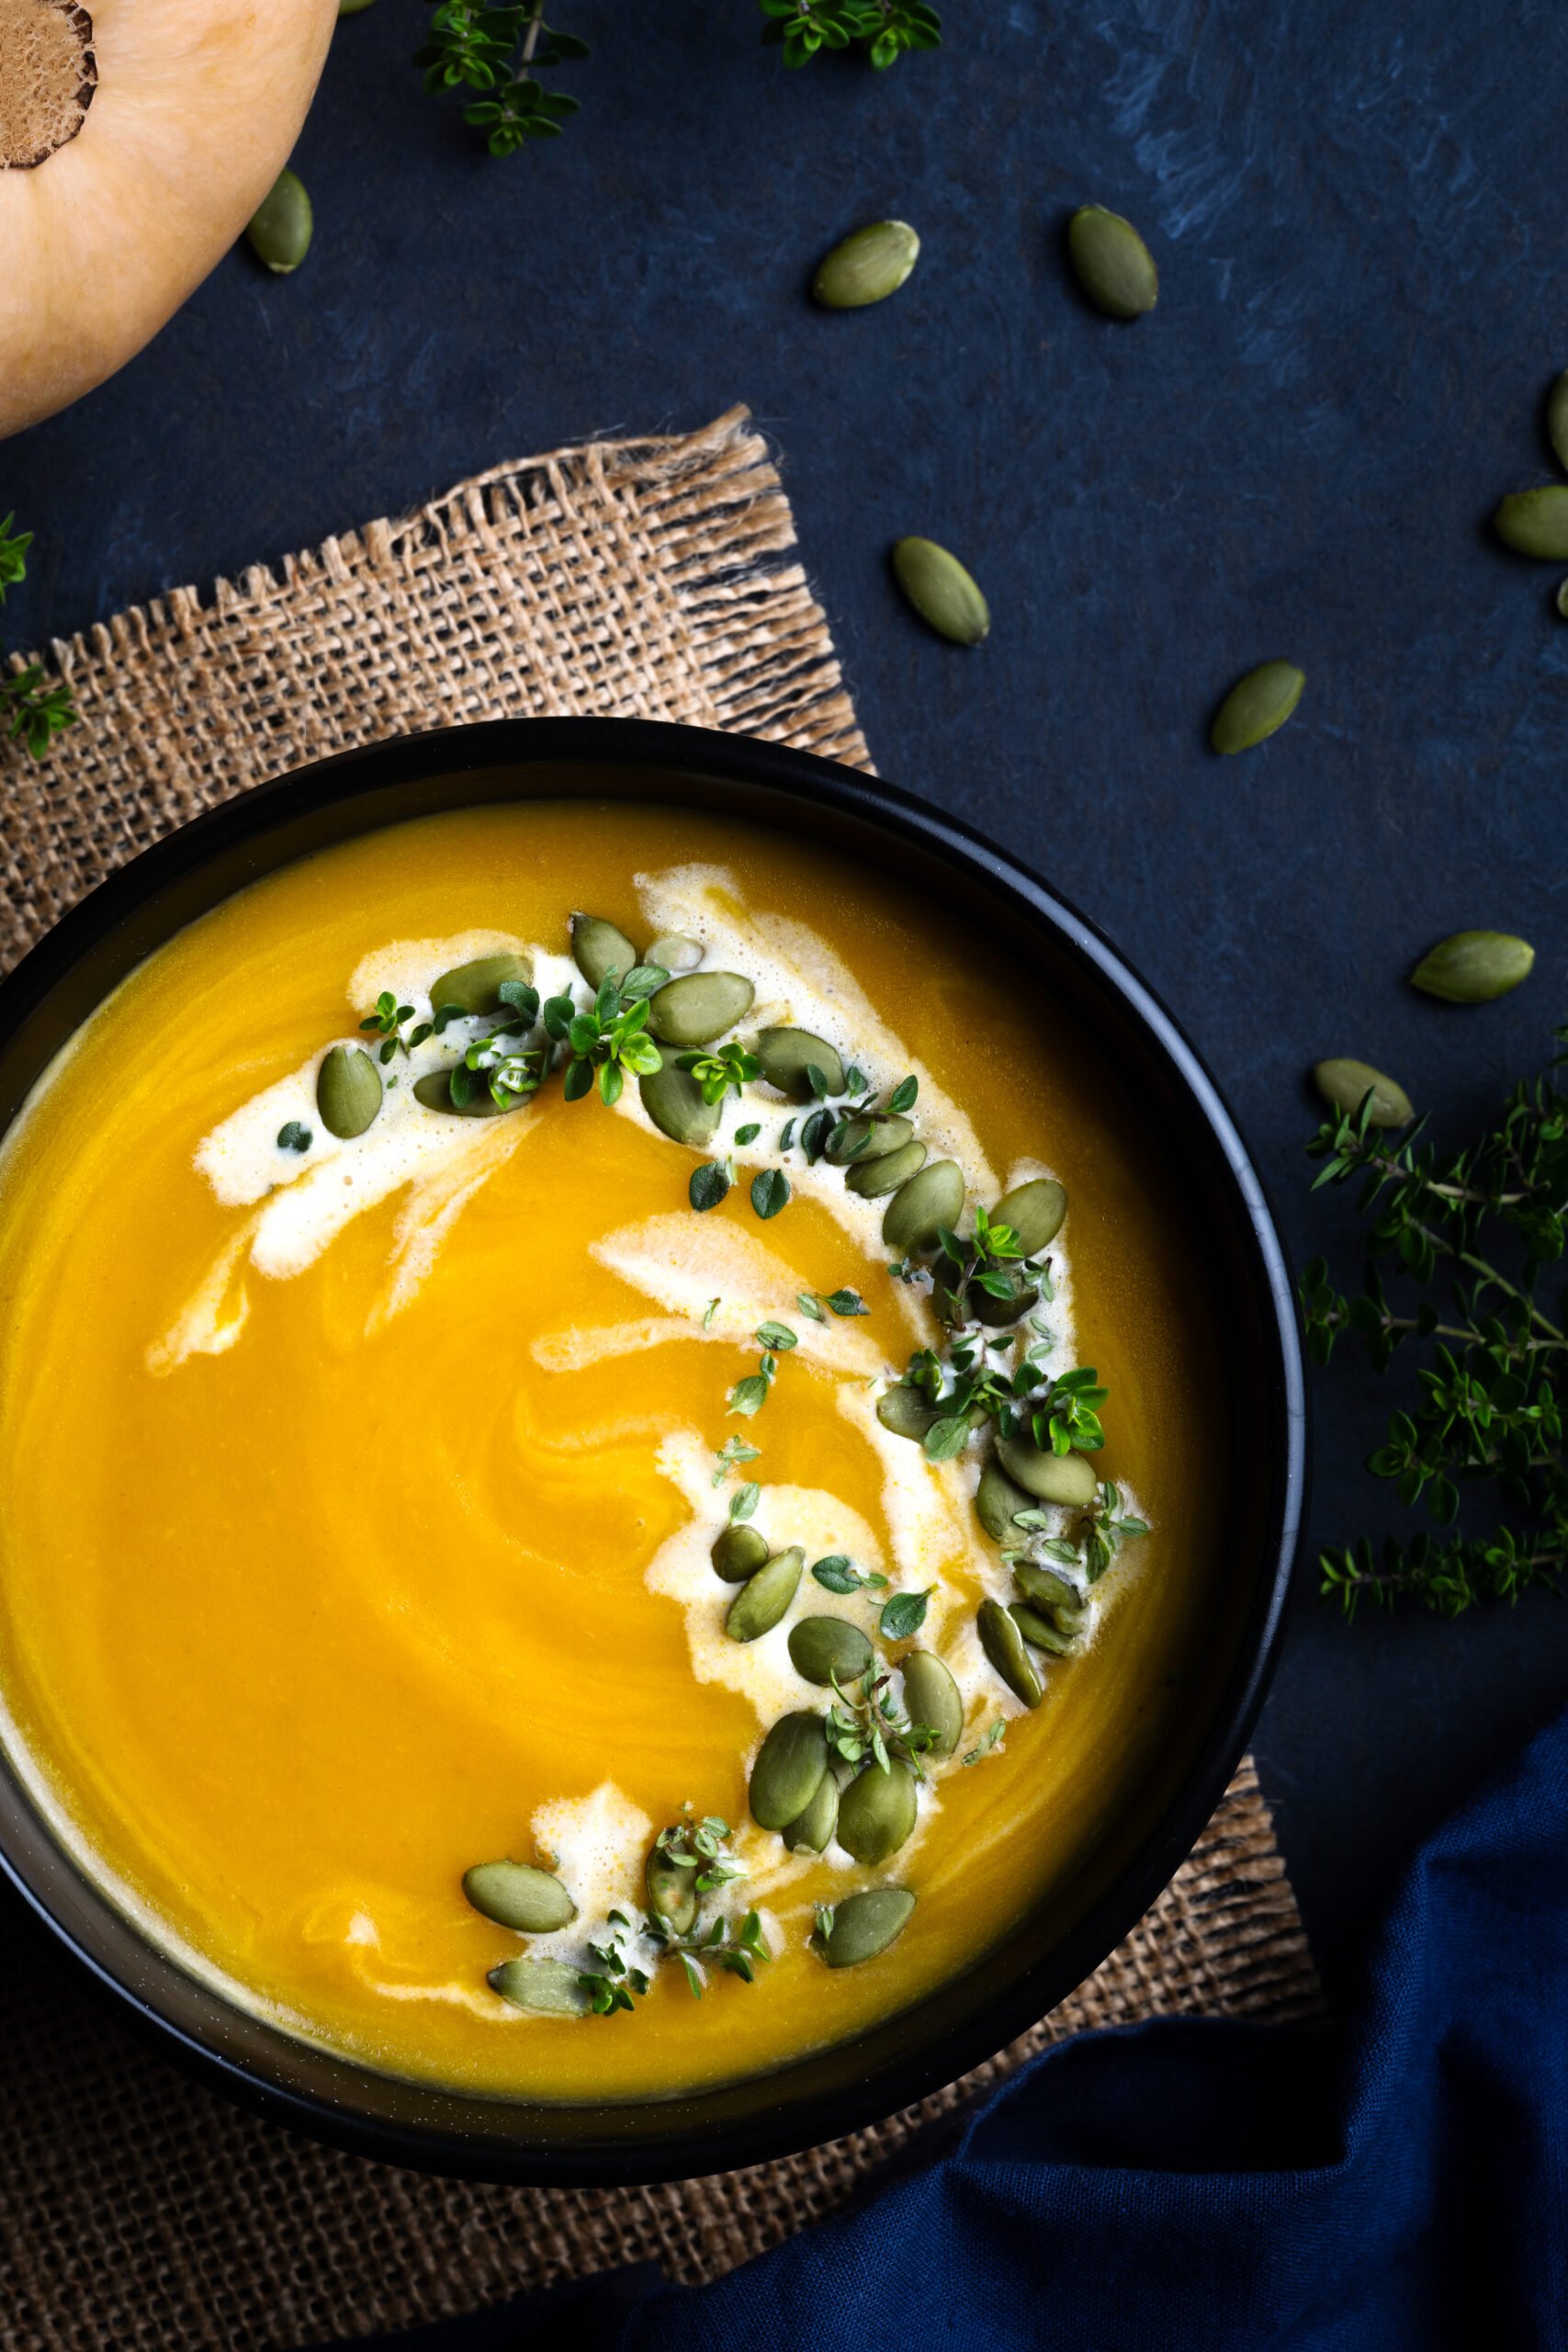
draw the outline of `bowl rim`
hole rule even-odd
[[[654,2100],[580,2103],[571,2112],[653,2111],[671,2127],[657,2137],[530,2141],[454,2124],[455,2112],[547,2118],[557,2107],[414,2085],[267,2027],[283,2052],[309,2054],[310,2072],[342,2078],[335,2087],[311,2088],[223,2042],[222,2019],[256,2022],[209,1994],[76,1873],[1,1756],[0,1871],[130,2026],[202,2081],[254,2110],[362,2155],[445,2176],[522,2185],[629,2186],[709,2174],[769,2161],[886,2120],[985,2062],[1080,1985],[1144,1916],[1190,1851],[1235,1774],[1275,1669],[1307,1497],[1308,1460],[1304,1363],[1294,1284],[1260,1178],[1213,1075],[1171,1013],[1100,929],[1030,867],[967,822],[874,775],[785,744],[661,721],[597,718],[509,718],[393,736],[295,768],[195,815],[115,870],[53,924],[0,984],[0,1038],[10,1038],[82,961],[139,908],[225,854],[312,810],[464,772],[590,766],[727,780],[832,810],[961,866],[1036,926],[1043,926],[1133,1017],[1210,1134],[1233,1190],[1237,1241],[1251,1256],[1264,1331],[1276,1458],[1267,1544],[1261,1544],[1247,1631],[1208,1731],[1141,1844],[1048,1954],[1022,1966],[1003,1997],[921,2048],[813,2095],[808,2112],[764,2105],[760,2116],[715,2120],[702,2110],[723,2086]],[[34,1860],[46,1850],[92,1898],[96,1933],[65,1917],[13,1848],[23,1814],[36,1826]],[[353,2105],[354,2085],[412,2087],[423,2117],[392,2120]],[[785,2084],[799,2059],[750,2084]],[[214,895],[213,906],[245,885],[242,878]],[[361,831],[400,820],[378,816]]]

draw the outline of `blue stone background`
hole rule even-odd
[[[743,398],[780,445],[804,548],[881,771],[991,831],[1107,928],[1170,1004],[1218,1073],[1259,1159],[1297,1263],[1338,1238],[1346,1274],[1357,1261],[1344,1195],[1307,1196],[1311,1060],[1348,1051],[1393,1070],[1456,1141],[1515,1076],[1546,1058],[1564,997],[1564,768],[1568,752],[1568,630],[1550,608],[1556,574],[1506,555],[1486,526],[1500,493],[1551,476],[1541,401],[1568,355],[1568,220],[1560,171],[1568,26],[1537,0],[1411,7],[1382,0],[1107,0],[1090,8],[945,0],[948,48],[880,75],[844,59],[786,74],[747,0],[558,0],[597,53],[565,77],[585,110],[554,146],[496,164],[408,65],[426,17],[421,0],[385,0],[343,25],[295,161],[315,197],[317,243],[297,277],[276,281],[237,250],[145,355],[75,409],[0,449],[0,497],[38,531],[34,577],[6,608],[15,642],[40,641],[182,582],[202,582],[420,501],[470,470],[601,431],[694,427]],[[1568,1604],[1546,1596],[1453,1626],[1422,1615],[1344,1626],[1317,1599],[1310,1555],[1258,1754],[1315,1946],[1341,1979],[1401,1861],[1427,1825],[1568,1697]],[[1388,1522],[1388,1497],[1359,1467],[1386,1408],[1381,1385],[1347,1356],[1317,1387],[1314,1547]],[[1090,198],[1141,224],[1163,274],[1158,312],[1127,328],[1089,311],[1064,270],[1064,221]],[[996,625],[978,652],[938,642],[898,603],[885,550],[908,531],[950,544],[985,583]],[[1540,951],[1529,985],[1494,1008],[1451,1010],[1414,994],[1405,975],[1427,944],[1461,925],[1522,931]],[[814,263],[850,227],[893,213],[918,225],[923,258],[897,300],[862,315],[826,315],[807,298]],[[1206,721],[1236,673],[1283,652],[1310,673],[1299,717],[1268,747],[1225,763],[1206,750]]]

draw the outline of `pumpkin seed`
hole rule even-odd
[[[931,628],[949,641],[968,647],[979,644],[989,632],[990,616],[985,596],[968,571],[949,551],[927,538],[908,536],[896,542],[890,557],[897,581],[910,604]]]
[[[1015,1483],[993,1456],[983,1467],[976,1497],[976,1510],[987,1533],[999,1544],[1014,1544],[1020,1541],[1020,1531],[1013,1525],[1016,1514],[1033,1506],[1033,1498]]]
[[[1043,1694],[1040,1679],[1024,1645],[1022,1634],[1009,1610],[991,1598],[981,1602],[976,1622],[979,1639],[987,1658],[1005,1684],[1031,1710],[1038,1705]]]
[[[877,1400],[875,1408],[879,1422],[892,1433],[919,1442],[942,1415],[924,1392],[907,1383],[899,1383],[889,1387]]]
[[[938,1245],[941,1227],[955,1228],[963,1210],[964,1188],[962,1172],[955,1162],[948,1159],[929,1162],[899,1188],[889,1203],[882,1223],[883,1242],[901,1255],[929,1251]]]
[[[682,934],[662,934],[649,944],[643,960],[646,964],[658,967],[673,974],[688,973],[701,964],[705,951],[700,942]]]
[[[873,1661],[872,1645],[863,1631],[842,1617],[823,1614],[804,1618],[796,1623],[787,1638],[790,1656],[797,1672],[807,1680],[825,1687],[830,1685],[836,1674],[841,1685],[863,1676]]]
[[[490,1014],[502,1011],[501,986],[507,984],[528,984],[532,978],[532,964],[527,956],[507,951],[479,958],[442,973],[431,987],[430,997],[433,1012],[455,1005],[470,1014]]]
[[[680,1865],[657,1845],[649,1853],[645,1868],[645,1884],[650,1910],[679,1937],[687,1934],[694,1923],[698,1906],[695,1883],[698,1873],[694,1867]]]
[[[559,1960],[518,1958],[510,1961],[490,1972],[487,1981],[493,1990],[514,2006],[526,2010],[547,2014],[581,2016],[590,2013],[591,1996],[581,1983],[579,1969]]]
[[[1058,1630],[1053,1623],[1025,1602],[1016,1602],[1010,1605],[1009,1612],[1026,1642],[1055,1656],[1066,1657],[1073,1655],[1076,1645],[1071,1638]]]
[[[574,911],[570,922],[571,954],[581,974],[596,991],[613,968],[624,978],[636,967],[637,958],[632,942],[616,926],[605,919]]]
[[[859,1862],[874,1866],[885,1860],[905,1842],[914,1827],[917,1812],[916,1782],[907,1765],[895,1758],[886,1773],[872,1764],[840,1793],[836,1835],[839,1844]]]
[[[672,1062],[665,1062],[660,1069],[638,1078],[640,1102],[657,1129],[673,1141],[696,1148],[705,1148],[718,1128],[723,1114],[723,1102],[709,1104],[704,1101],[700,1083],[691,1072],[679,1069]]]
[[[1098,1481],[1096,1472],[1089,1458],[1078,1451],[1061,1455],[1036,1448],[1029,1438],[998,1439],[998,1451],[1002,1467],[1010,1478],[1038,1500],[1081,1508],[1092,1501]]]
[[[1083,291],[1100,311],[1120,321],[1132,321],[1153,310],[1158,299],[1158,269],[1141,235],[1128,220],[1100,206],[1090,203],[1075,211],[1067,228],[1069,259]]]
[[[1216,753],[1235,755],[1267,740],[1289,719],[1300,701],[1305,681],[1304,673],[1285,660],[1268,661],[1238,681],[1227,694],[1212,724],[1211,743]]]
[[[427,1074],[415,1081],[412,1090],[416,1099],[428,1108],[449,1114],[468,1117],[492,1117],[505,1115],[509,1110],[522,1107],[527,1098],[520,1096],[505,1107],[496,1102],[487,1083],[479,1083],[462,1104],[457,1103],[450,1095],[451,1069],[444,1069]]]
[[[542,1869],[507,1860],[473,1866],[463,1875],[463,1891],[469,1904],[488,1919],[523,1934],[547,1933],[567,1927],[577,1916],[577,1906],[560,1881]]]
[[[1502,500],[1494,516],[1495,528],[1506,546],[1523,556],[1545,560],[1568,559],[1568,485],[1551,484],[1508,495]]]
[[[713,1042],[744,1018],[755,999],[752,982],[732,972],[696,972],[670,981],[649,999],[649,1028],[658,1040],[682,1047],[695,1047]]]
[[[817,301],[835,311],[863,307],[884,300],[902,287],[914,268],[919,251],[919,237],[908,224],[897,220],[885,220],[865,225],[842,240],[820,264],[812,288]]]
[[[1055,1238],[1066,1217],[1067,1198],[1065,1187],[1054,1178],[1032,1180],[1004,1194],[991,1212],[992,1223],[1002,1222],[1012,1228],[1026,1257],[1036,1258]]]
[[[953,1755],[962,1736],[964,1717],[964,1701],[957,1683],[944,1662],[929,1650],[916,1649],[907,1653],[901,1663],[904,1709],[911,1724],[924,1725],[938,1735],[930,1752],[941,1758]]]
[[[754,1525],[747,1523],[731,1523],[723,1530],[711,1547],[710,1556],[717,1575],[728,1583],[741,1583],[754,1576],[771,1555],[767,1540]]]
[[[939,1317],[948,1320],[947,1306],[951,1300],[951,1317],[953,1321],[974,1318],[988,1328],[1005,1328],[1017,1322],[1039,1303],[1039,1286],[1030,1283],[1014,1266],[1000,1269],[1008,1283],[1007,1295],[998,1296],[974,1282],[950,1293],[940,1268],[933,1288],[932,1304]]]
[[[1568,579],[1559,584],[1554,602],[1559,615],[1568,620]]]
[[[846,1187],[863,1198],[886,1197],[906,1185],[923,1168],[928,1157],[927,1146],[918,1141],[910,1141],[897,1149],[869,1159],[856,1161],[846,1172]]]
[[[341,1139],[354,1138],[367,1130],[378,1115],[382,1102],[382,1081],[376,1065],[363,1049],[338,1045],[329,1049],[318,1072],[316,1097],[319,1115],[329,1132]]]
[[[799,1815],[781,1832],[784,1841],[788,1850],[822,1852],[832,1838],[837,1822],[840,1801],[839,1784],[832,1770],[824,1772],[814,1796]]]
[[[916,1905],[916,1895],[904,1889],[890,1887],[868,1890],[851,1896],[834,1906],[833,1926],[824,1943],[823,1955],[829,1968],[858,1965],[874,1959],[888,1949],[908,1924]]]
[[[1066,1633],[1077,1631],[1084,1620],[1086,1612],[1080,1595],[1068,1580],[1051,1570],[1030,1561],[1014,1562],[1014,1581],[1032,1608]]]
[[[808,1073],[814,1068],[826,1081],[827,1093],[837,1095],[843,1091],[845,1070],[840,1056],[828,1041],[807,1030],[789,1026],[761,1030],[754,1042],[754,1050],[761,1066],[761,1074],[771,1085],[793,1099],[803,1102],[810,1100],[814,1094]]]
[[[1412,974],[1413,984],[1425,992],[1454,1003],[1473,1003],[1492,1001],[1512,990],[1527,978],[1534,963],[1534,948],[1519,937],[1486,931],[1472,931],[1453,934],[1428,952]]]
[[[787,1612],[797,1590],[804,1566],[804,1551],[797,1546],[773,1555],[744,1584],[726,1614],[726,1629],[731,1638],[741,1643],[755,1640],[777,1625]]]
[[[769,1729],[751,1770],[749,1791],[750,1805],[753,1819],[764,1829],[782,1830],[797,1820],[818,1794],[819,1783],[828,1770],[828,1753],[821,1718],[812,1712],[796,1711],[784,1715]]]
[[[909,1121],[895,1114],[872,1114],[850,1117],[839,1124],[829,1142],[824,1156],[832,1166],[847,1168],[867,1159],[891,1153],[909,1144],[914,1132]]]
[[[274,274],[288,275],[298,268],[308,254],[313,236],[313,206],[305,187],[295,173],[285,168],[246,227],[246,238],[257,258]]]
[[[1356,1115],[1369,1091],[1373,1096],[1369,1125],[1377,1129],[1396,1129],[1409,1123],[1415,1114],[1407,1094],[1398,1083],[1365,1063],[1352,1058],[1333,1058],[1315,1064],[1313,1074],[1319,1091],[1328,1103],[1348,1114]]]

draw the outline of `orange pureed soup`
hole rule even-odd
[[[557,802],[469,810],[382,830],[263,879],[176,936],[123,983],[58,1059],[0,1152],[0,1692],[10,1754],[85,1868],[187,1966],[286,2028],[400,2075],[541,2098],[651,2097],[768,2068],[855,2033],[953,1975],[1073,1872],[1177,1731],[1178,1676],[1198,1624],[1213,1464],[1183,1395],[1200,1338],[1179,1239],[1160,1219],[1158,1180],[1101,1110],[1102,1074],[1035,981],[920,898],[815,845],[680,809]],[[750,1078],[705,1149],[656,1132],[630,1080],[618,1104],[566,1097],[560,1065],[506,1116],[461,1118],[413,1099],[412,1085],[496,1024],[461,1022],[376,1066],[387,1091],[363,1135],[327,1133],[315,1091],[325,1051],[382,1042],[359,1031],[384,989],[423,1026],[436,976],[481,956],[525,953],[541,996],[594,994],[570,964],[573,909],[605,917],[637,945],[677,933],[756,989],[732,1039],[794,1023],[826,1037],[881,1101],[915,1077],[914,1135],[963,1171],[963,1232],[1010,1187],[1050,1174],[1069,1196],[1039,1304],[981,1364],[1099,1371],[1106,1445],[1089,1458],[1130,1532],[1095,1582],[1082,1510],[1045,1503],[1009,1544],[1072,1584],[1053,1649],[1018,1645],[1044,1696],[1027,1709],[981,1645],[976,1611],[1022,1597],[974,1500],[988,1428],[948,1461],[885,1427],[876,1407],[922,1347],[952,1361],[927,1274],[896,1278],[879,1197],[801,1147],[812,1109]],[[836,1703],[792,1661],[791,1632],[808,1616],[840,1617],[870,1639],[898,1722],[901,1658],[924,1648],[956,1678],[964,1722],[951,1755],[925,1750],[912,1834],[880,1861],[798,1850],[750,1817],[747,1778],[771,1724]],[[766,1945],[752,1983],[699,1961],[703,1996],[646,1935],[645,1863],[659,1831],[716,1815],[746,1875],[703,1894],[699,1925]],[[781,1623],[737,1641],[710,1547],[733,1524],[806,1563]],[[525,1937],[465,1899],[464,1871],[505,1857],[553,1873],[577,1909],[566,1928]],[[538,2014],[491,1987],[499,1965],[547,1959],[572,1992],[618,1939],[633,2013]],[[886,1885],[917,1897],[897,1940],[860,1965],[826,1965],[817,1909]],[[693,1172],[732,1159],[735,1182],[716,1207],[691,1206]],[[878,1630],[895,1596],[925,1596],[914,1637]]]

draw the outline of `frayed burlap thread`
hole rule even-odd
[[[305,760],[399,732],[515,713],[637,715],[761,735],[868,766],[823,616],[795,558],[793,521],[767,447],[739,408],[692,436],[588,445],[478,476],[398,524],[378,523],[200,597],[181,590],[53,648],[84,716],[37,767],[14,749],[0,754],[0,967],[6,967],[102,876],[197,811]],[[1317,1986],[1268,1811],[1246,1764],[1193,1854],[1139,1927],[1079,1992],[1019,2042],[967,2078],[882,2125],[769,2166],[637,2191],[507,2190],[431,2180],[326,2150],[233,2109],[177,2075],[85,1996],[42,1931],[0,1905],[0,2352],[266,2352],[455,2316],[563,2278],[653,2259],[675,2280],[707,2280],[833,2211],[1034,2052],[1068,2033],[1176,2014],[1299,2020],[1317,2012]]]

